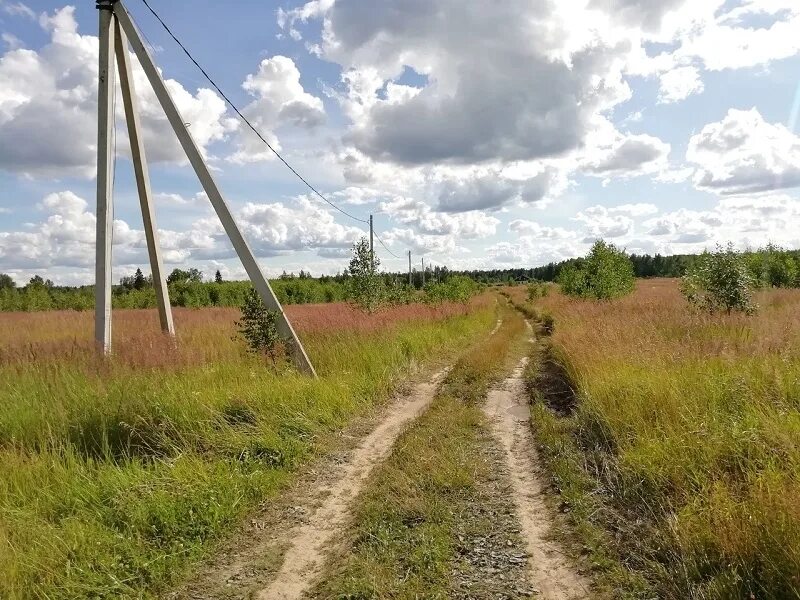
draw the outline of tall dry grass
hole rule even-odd
[[[584,473],[593,482],[585,493],[596,494],[621,510],[622,519],[605,523],[621,543],[620,555],[626,564],[645,576],[661,598],[800,598],[800,334],[800,290],[778,290],[759,293],[757,300],[761,307],[755,316],[700,313],[690,309],[681,298],[675,280],[641,280],[632,296],[613,302],[576,301],[556,293],[536,303],[555,317],[554,354],[565,364],[578,390],[578,411],[564,424],[537,410],[541,437],[564,454],[577,448]],[[570,474],[558,460],[561,487],[570,486]],[[571,438],[572,446],[563,445],[565,435]]]

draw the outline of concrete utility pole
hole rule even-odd
[[[121,89],[131,147],[131,153],[137,185],[154,287],[156,295],[161,328],[164,333],[174,336],[175,331],[168,290],[161,256],[149,175],[141,129],[138,106],[126,36],[115,19],[116,53]]]
[[[279,313],[277,327],[281,335],[289,340],[294,363],[302,370],[316,377],[313,366],[261,269],[252,251],[237,225],[198,147],[179,112],[161,76],[121,0],[97,0],[97,7],[100,11],[100,73],[98,123],[98,203],[97,222],[96,337],[106,353],[110,351],[111,306],[110,302],[111,280],[111,227],[114,219],[111,213],[110,166],[111,147],[110,143],[113,64],[110,59],[115,47],[115,20],[121,33],[125,34],[145,73],[161,106],[202,186],[218,216],[251,281],[267,307]],[[125,64],[127,84],[123,88],[127,118],[131,133],[132,148],[145,225],[146,234],[157,292],[163,278],[147,175],[137,120],[130,67],[127,63],[127,49],[124,45],[124,38],[120,36],[118,55],[124,55],[120,63]],[[164,283],[159,304],[163,327],[172,321]],[[126,87],[129,96],[125,100]]]
[[[96,239],[95,315],[95,338],[97,346],[105,355],[111,351],[111,296],[113,209],[111,183],[112,179],[112,148],[111,137],[113,130],[113,108],[115,68],[113,62],[115,39],[113,11],[115,0],[101,0],[96,3],[99,10],[99,75],[98,98],[97,178]]]
[[[374,270],[374,256],[373,235],[374,237],[373,228],[373,216],[374,215],[370,214],[369,219],[370,236],[369,238],[370,248],[370,252],[371,262]]]
[[[409,286],[413,286],[412,275],[412,261],[411,252],[409,249],[408,254],[408,282]]]

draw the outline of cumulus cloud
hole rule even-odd
[[[537,222],[523,219],[514,219],[509,224],[508,229],[522,237],[529,237],[541,240],[567,240],[576,238],[576,233],[560,227],[552,227],[544,226]]]
[[[341,0],[325,8],[319,3],[305,11],[303,18],[323,16],[322,56],[342,64],[352,126],[345,140],[370,157],[409,166],[428,163],[473,164],[485,161],[522,160],[558,155],[581,146],[588,119],[595,112],[628,97],[631,92],[621,77],[619,59],[626,45],[607,46],[598,36],[563,56],[563,41],[571,25],[565,15],[556,11],[552,3],[519,1],[496,3],[447,1],[420,3],[411,11],[399,0],[386,1],[366,12],[356,0]],[[421,89],[406,89],[393,93],[387,84],[394,83],[408,68],[425,77],[427,84]]]
[[[494,210],[515,201],[527,203],[535,203],[541,201],[549,189],[555,175],[552,171],[547,170],[526,180],[516,180],[501,176],[497,171],[471,176],[454,176],[446,178],[438,187],[437,208],[444,212],[458,212],[478,210]]]
[[[279,55],[261,61],[257,73],[247,75],[242,87],[255,99],[241,111],[267,139],[274,148],[280,149],[280,143],[274,131],[280,127],[292,126],[312,129],[325,121],[325,113],[322,100],[306,92],[300,82],[300,73],[292,59]],[[272,160],[276,157],[247,126],[241,128],[237,141],[237,149],[230,158],[234,162],[241,163]]]
[[[575,220],[584,224],[588,235],[587,239],[610,238],[618,238],[632,233],[634,225],[633,219],[623,213],[613,211],[603,206],[598,205],[584,209],[576,215]]]
[[[666,168],[666,162],[671,146],[656,137],[645,134],[633,135],[624,135],[617,133],[609,143],[600,145],[592,150],[582,164],[583,168],[590,173],[603,176],[615,175],[621,177],[628,177],[645,173],[657,172]]]
[[[700,29],[687,33],[675,54],[678,60],[700,59],[706,69],[713,71],[753,67],[797,55],[800,50],[800,36],[796,35],[800,27],[800,6],[792,0],[776,0],[771,2],[746,1],[720,14],[714,19],[709,21]],[[765,26],[756,25],[752,19],[770,17],[772,22]]]
[[[489,237],[495,233],[499,220],[480,211],[470,211],[451,214],[432,210],[429,205],[422,201],[409,198],[398,197],[391,201],[380,203],[381,211],[386,212],[393,220],[403,224],[409,225],[413,224],[419,232],[429,235],[454,236],[469,239]]]
[[[739,194],[768,191],[800,185],[800,138],[781,124],[771,124],[765,121],[757,108],[746,110],[730,109],[721,121],[708,124],[696,135],[690,138],[686,158],[697,166],[694,177],[694,183],[698,188],[725,194]]]
[[[88,202],[70,191],[48,194],[39,205],[40,210],[46,213],[46,217],[40,222],[27,225],[23,231],[0,232],[0,269],[9,270],[24,268],[44,268],[54,266],[84,267],[91,265],[94,258],[95,228],[96,222],[95,215],[88,211]],[[114,221],[114,245],[135,243],[135,237],[123,221]]]
[[[87,201],[69,190],[47,195],[38,206],[44,215],[40,221],[26,225],[20,231],[0,231],[0,271],[62,267],[87,268],[94,262],[96,218],[89,210]],[[248,203],[236,212],[237,222],[257,256],[267,257],[295,251],[312,250],[325,254],[346,252],[355,240],[365,234],[362,229],[337,224],[330,213],[308,198],[300,197],[289,203]],[[194,219],[184,230],[160,229],[160,240],[165,262],[172,264],[182,264],[188,261],[217,260],[235,258],[235,254],[216,215]],[[147,263],[146,243],[143,231],[133,228],[124,220],[114,220],[114,265],[127,266]]]
[[[660,86],[658,100],[661,103],[673,103],[684,99],[693,94],[699,93],[704,90],[704,85],[700,77],[700,73],[697,68],[690,66],[673,68],[660,76]]]
[[[698,252],[715,245],[733,241],[739,248],[758,247],[772,242],[795,248],[800,241],[798,232],[800,225],[800,199],[786,194],[760,194],[755,196],[721,198],[713,209],[704,211],[681,209],[668,212],[643,223],[657,248],[664,253],[683,253]]]
[[[48,43],[38,51],[23,48],[11,49],[0,57],[0,169],[35,176],[69,176],[92,177],[95,171],[97,68],[97,37],[79,34],[73,6],[40,16],[39,22],[50,38]],[[194,96],[175,80],[167,80],[167,85],[199,145],[203,148],[214,141],[221,139],[237,125],[227,117],[224,101],[210,90],[200,89]],[[138,63],[134,61],[134,79],[139,97],[144,138],[150,161],[183,161],[182,152]],[[117,102],[117,119],[123,119],[122,102]],[[126,139],[119,141],[120,152],[126,152]]]
[[[398,244],[405,248],[411,250],[414,255],[421,255],[434,254],[439,258],[452,256],[457,250],[460,254],[469,253],[468,249],[458,245],[454,236],[431,235],[419,233],[410,228],[393,228],[384,235],[384,240],[391,244]]]
[[[684,4],[686,0],[591,0],[589,4],[591,8],[600,9],[610,15],[617,21],[626,25],[651,31],[656,31],[660,29],[665,15]]]

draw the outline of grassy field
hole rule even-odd
[[[97,360],[92,351],[90,313],[2,314],[0,323],[0,598],[117,598],[154,596],[182,577],[185,570],[258,503],[279,492],[299,464],[324,447],[326,437],[389,396],[398,383],[421,361],[445,360],[492,327],[495,317],[494,300],[484,296],[464,305],[398,307],[368,316],[343,305],[289,307],[289,312],[321,377],[315,381],[290,372],[275,372],[234,340],[236,311],[228,309],[176,310],[179,341],[176,351],[157,333],[157,319],[153,311],[116,311],[115,328],[116,355],[109,361]]]
[[[488,477],[489,465],[476,453],[489,435],[479,402],[485,398],[489,385],[502,374],[511,348],[520,344],[525,327],[522,317],[515,311],[505,308],[501,328],[489,340],[483,340],[461,357],[444,379],[430,408],[399,438],[391,455],[376,471],[357,501],[353,518],[355,525],[346,549],[315,592],[314,598],[385,598],[404,599],[453,597],[453,572],[459,559],[459,534],[470,535],[462,525],[472,519],[467,515],[490,502],[481,491],[480,482]],[[494,516],[477,523],[484,540],[498,524]]]
[[[563,364],[578,396],[573,414],[561,417],[540,402],[533,406],[533,424],[556,483],[571,511],[581,543],[587,547],[615,596],[721,599],[736,598],[800,598],[800,319],[800,290],[777,290],[758,293],[759,312],[755,316],[697,313],[685,306],[674,280],[642,280],[633,295],[615,302],[576,301],[554,292],[536,304],[556,317],[552,348],[536,354],[529,374],[534,388],[542,381],[536,367],[547,366],[548,356]],[[519,302],[524,290],[511,288]]]

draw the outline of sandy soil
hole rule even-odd
[[[348,461],[343,464],[336,479],[327,484],[326,498],[305,523],[300,524],[289,533],[289,545],[275,579],[266,587],[254,596],[263,600],[300,598],[311,586],[323,566],[326,553],[326,547],[345,528],[351,502],[355,499],[373,468],[388,455],[394,442],[406,424],[415,419],[429,404],[433,398],[436,388],[443,374],[439,373],[429,381],[415,385],[411,394],[392,406],[380,423],[353,452]]]
[[[522,377],[527,359],[523,359],[499,389],[490,390],[484,409],[490,420],[494,434],[500,442],[505,451],[514,502],[521,527],[521,533],[527,544],[527,550],[530,556],[528,563],[530,580],[538,592],[537,597],[553,600],[573,600],[589,598],[588,583],[573,567],[556,542],[550,539],[550,531],[553,525],[552,513],[546,503],[546,492],[529,423],[530,413]]]

